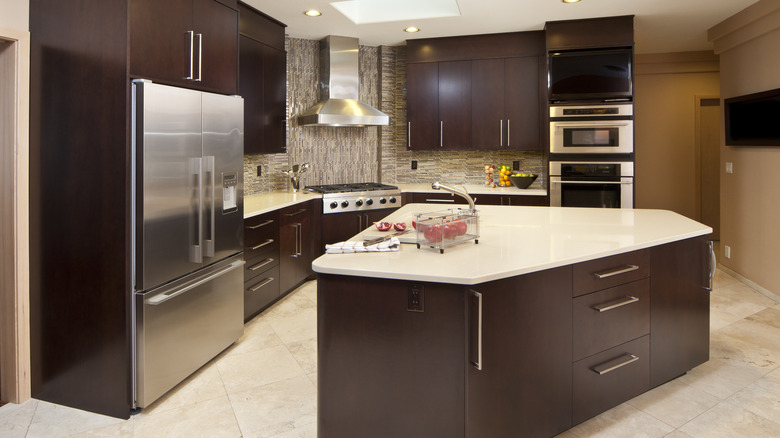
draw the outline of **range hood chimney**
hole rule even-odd
[[[354,38],[330,35],[320,41],[320,83],[321,101],[306,111],[300,114],[297,118],[299,125],[328,126],[350,126],[389,125],[389,116],[369,105],[358,100],[359,89],[358,56],[359,52],[358,39]]]

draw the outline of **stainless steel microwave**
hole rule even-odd
[[[613,104],[611,105],[565,106],[550,106],[550,153],[557,154],[629,154],[634,152],[633,104]]]

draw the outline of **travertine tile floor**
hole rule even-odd
[[[308,282],[248,324],[240,340],[155,404],[127,421],[102,416],[35,400],[19,405],[10,404],[0,407],[0,437],[270,437],[275,438],[316,437],[316,282]],[[672,438],[759,437],[780,437],[780,304],[758,293],[727,274],[717,271],[711,299],[711,360],[684,376],[627,402],[562,434],[558,438],[605,437],[668,437]]]

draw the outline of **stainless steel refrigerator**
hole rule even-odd
[[[237,96],[227,96],[168,86],[140,80],[132,83],[132,217],[133,254],[131,258],[133,301],[133,371],[134,408],[146,407],[238,339],[243,333],[243,100]]]

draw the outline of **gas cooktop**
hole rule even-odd
[[[323,195],[323,213],[327,214],[399,207],[401,202],[400,197],[402,191],[396,186],[370,182],[371,183],[359,183],[307,186],[305,190]]]
[[[305,190],[317,193],[323,193],[321,194],[332,193],[361,192],[365,191],[388,190],[397,190],[396,186],[389,185],[371,182],[367,182],[365,183],[359,183],[337,184],[324,185],[306,186]]]

